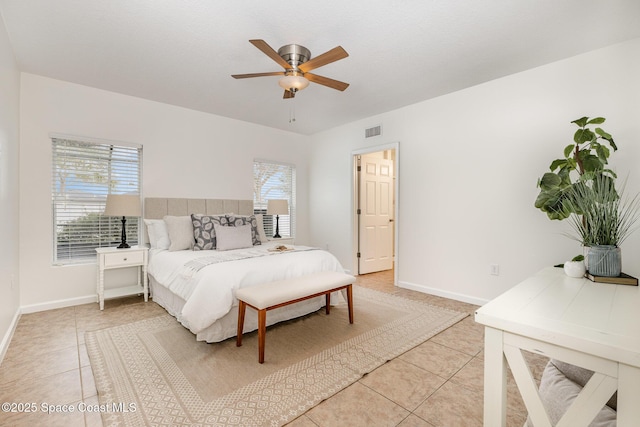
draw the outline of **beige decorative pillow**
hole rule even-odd
[[[235,226],[223,226],[218,224],[214,224],[216,239],[216,249],[221,251],[244,248],[248,248],[253,246],[252,235],[252,228],[251,224]]]
[[[170,240],[169,251],[188,250],[192,249],[194,242],[194,234],[191,216],[165,216],[163,219],[166,224]]]

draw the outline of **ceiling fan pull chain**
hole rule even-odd
[[[295,98],[293,98],[293,101],[290,108],[290,112],[289,123],[293,123],[296,121],[295,114]]]

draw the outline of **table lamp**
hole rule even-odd
[[[134,216],[139,217],[141,214],[141,207],[139,195],[120,195],[108,194],[104,214],[106,216],[122,216],[121,222],[122,220],[121,243],[117,248],[121,249],[130,247],[126,241],[126,233],[125,228],[126,220],[126,216]]]
[[[267,215],[276,215],[276,229],[275,233],[273,237],[276,238],[281,238],[279,231],[279,215],[284,215],[289,214],[288,205],[288,201],[285,199],[274,199],[268,200],[267,207]]]

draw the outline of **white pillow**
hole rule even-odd
[[[263,218],[263,214],[255,214],[255,217],[257,221],[258,227],[259,241],[260,239],[261,243],[265,243],[269,241],[264,230]]]
[[[156,234],[154,228],[153,228],[156,221],[158,221],[159,220],[144,219],[144,222],[146,226],[147,232],[149,239],[149,243],[151,248],[156,248],[157,246],[157,239]],[[163,222],[165,221],[160,220]]]
[[[159,221],[153,225],[157,240],[157,248],[167,250],[170,246],[170,239],[168,231],[166,224],[163,220],[157,220]]]
[[[214,227],[217,241],[216,242],[216,249],[221,251],[235,249],[253,247],[251,228],[250,224],[239,226],[222,226],[214,223]]]
[[[192,249],[194,242],[194,237],[193,226],[191,216],[165,216],[163,219],[166,225],[170,241],[169,251],[188,250]]]
[[[146,225],[149,238],[150,247],[160,249],[168,249],[170,245],[170,240],[167,228],[164,220],[156,219],[144,219],[145,225]]]

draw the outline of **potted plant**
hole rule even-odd
[[[616,180],[610,176],[600,173],[596,173],[591,175],[589,180],[581,180],[574,184],[565,194],[566,198],[565,203],[570,212],[570,223],[574,232],[572,236],[590,248],[588,254],[588,265],[589,273],[597,276],[614,277],[621,275],[621,255],[620,246],[627,237],[637,228],[635,224],[640,218],[640,193],[631,198],[624,197],[624,186],[618,191],[615,184]]]
[[[601,174],[613,178],[617,177],[614,172],[606,168],[611,151],[616,151],[617,147],[611,135],[599,127],[592,128],[603,123],[607,119],[600,117],[593,118],[583,117],[571,122],[578,126],[573,138],[574,142],[566,146],[564,150],[564,157],[552,161],[550,165],[550,171],[544,174],[537,182],[540,192],[535,202],[535,207],[540,209],[546,213],[550,219],[556,219],[561,220],[569,217],[572,211],[567,199],[568,194],[574,186],[590,179],[593,174]]]

